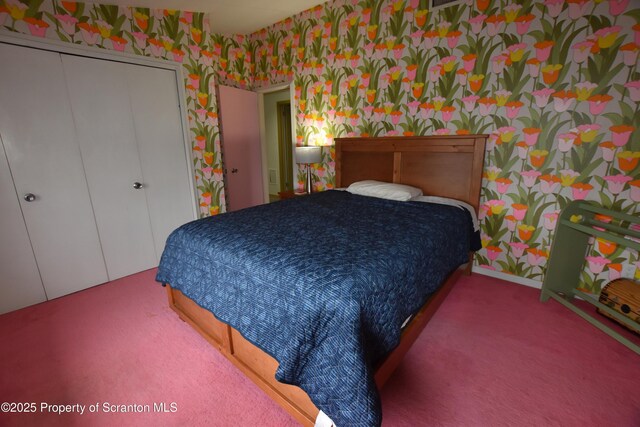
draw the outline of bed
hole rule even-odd
[[[313,426],[321,409],[339,425],[379,425],[382,419],[377,391],[385,383],[460,275],[470,271],[472,233],[468,212],[455,207],[416,202],[399,202],[355,195],[340,191],[329,191],[238,211],[219,218],[210,218],[189,223],[174,232],[167,243],[156,279],[167,286],[170,307],[304,426]],[[345,187],[360,180],[375,180],[419,187],[426,194],[461,200],[478,209],[486,135],[455,136],[360,138],[336,138],[336,187]],[[425,238],[415,239],[415,235],[430,236],[439,234],[440,240]]]

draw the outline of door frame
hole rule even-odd
[[[174,71],[178,94],[180,117],[182,128],[183,144],[188,173],[192,204],[193,219],[199,218],[199,202],[196,191],[195,172],[193,167],[192,150],[189,134],[186,97],[182,63],[166,60],[146,57],[129,53],[113,51],[96,47],[72,44],[67,42],[51,39],[45,39],[24,34],[0,31],[0,43],[8,44],[73,55],[151,67]]]
[[[292,107],[291,122],[291,128],[292,142],[295,146],[296,136],[296,115],[292,113],[295,105],[295,90],[294,81],[290,82],[284,83],[263,88],[256,89],[258,97],[259,121],[262,163],[262,177],[263,185],[264,203],[269,203],[269,190],[268,167],[267,145],[266,134],[266,128],[264,102],[264,96],[267,94],[289,88],[289,100]],[[292,156],[293,179],[295,180],[296,163],[295,162],[295,155]]]

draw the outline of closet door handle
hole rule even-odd
[[[141,189],[143,186],[143,184],[139,182],[134,182],[133,187],[135,189]]]
[[[35,195],[31,193],[28,193],[24,195],[24,200],[28,202],[32,202],[35,201],[36,197]]]

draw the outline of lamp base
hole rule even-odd
[[[307,194],[311,194],[312,192],[312,180],[311,175],[310,164],[306,164],[307,173],[305,189]]]

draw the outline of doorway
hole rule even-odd
[[[293,131],[291,109],[291,91],[289,85],[263,94],[262,93],[263,142],[263,148],[265,152],[265,187],[269,202],[280,200],[279,193],[293,191],[294,186],[293,175],[294,166],[293,151]]]
[[[278,137],[279,164],[280,180],[280,192],[286,192],[293,191],[293,153],[292,151],[293,143],[291,131],[291,105],[290,101],[279,101],[277,105]]]

